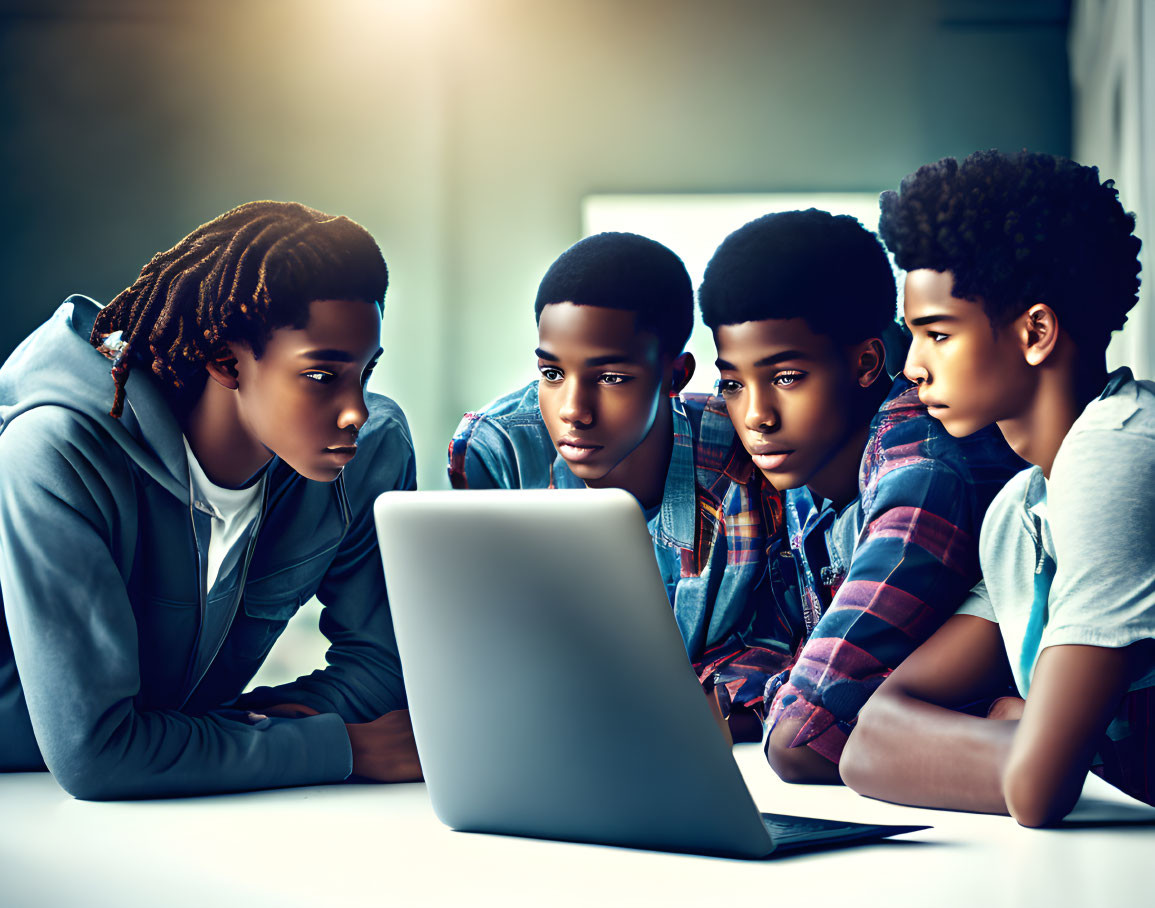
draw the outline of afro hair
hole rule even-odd
[[[1112,181],[1099,182],[1098,170],[1054,155],[1024,152],[1008,155],[992,150],[972,154],[960,164],[951,157],[923,167],[903,180],[898,192],[885,192],[881,198],[880,233],[903,270],[928,269],[953,274],[953,296],[981,303],[995,328],[1006,324],[1037,302],[1048,304],[1083,351],[1102,353],[1113,330],[1121,328],[1138,298],[1140,240],[1133,235],[1135,219],[1122,208]]]
[[[571,246],[551,265],[540,283],[535,303],[535,316],[539,321],[544,306],[563,302],[635,312],[637,329],[650,331],[658,337],[664,353],[679,354],[689,339],[693,323],[693,288],[683,262],[674,252],[656,241],[631,233],[605,232],[586,238]]]
[[[895,322],[896,288],[893,272],[881,243],[854,218],[813,209],[768,214],[748,223],[729,235],[716,250],[706,269],[698,295],[704,321],[712,330],[724,325],[771,319],[803,318],[812,330],[847,345],[881,335],[888,324]]]

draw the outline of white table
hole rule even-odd
[[[931,824],[935,828],[877,844],[754,862],[452,832],[433,817],[424,785],[339,785],[165,801],[96,803],[73,800],[46,773],[0,775],[0,907],[195,906],[202,908],[323,905],[584,906],[774,906],[872,908],[908,906],[1067,906],[1155,906],[1155,812],[1091,777],[1073,819],[1085,821],[1120,820],[1134,824],[1028,831],[1006,818],[912,809],[866,800],[840,787],[785,785],[772,776],[756,745],[740,745],[734,750],[757,803],[766,811],[885,823]]]

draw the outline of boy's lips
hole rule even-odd
[[[589,459],[604,447],[582,439],[570,437],[559,439],[556,446],[559,453],[567,462],[580,462]]]
[[[779,469],[789,456],[793,453],[793,449],[786,449],[776,446],[762,444],[751,446],[750,451],[753,462],[762,471],[773,471]]]
[[[353,459],[357,451],[357,445],[352,445],[330,446],[325,449],[325,453],[334,456],[347,462]]]

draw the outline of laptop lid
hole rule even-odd
[[[750,857],[765,856],[774,847],[690,665],[662,583],[639,504],[624,490],[389,492],[377,499],[375,511],[384,569],[418,751],[436,815],[456,829]]]

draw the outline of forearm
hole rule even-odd
[[[843,752],[840,770],[843,781],[860,794],[883,800],[920,806],[1003,814],[1009,813],[1002,785],[1018,722],[978,718],[920,700],[903,692],[881,689],[861,712],[858,723]]]
[[[166,711],[128,714],[111,729],[84,729],[82,717],[72,717],[76,724],[68,735],[46,730],[38,736],[47,765],[60,785],[76,798],[91,800],[184,796],[341,781],[351,770],[350,744],[337,716],[319,716],[297,720],[249,717],[228,710],[197,717]],[[57,703],[59,719],[53,726],[69,726],[69,709]]]

